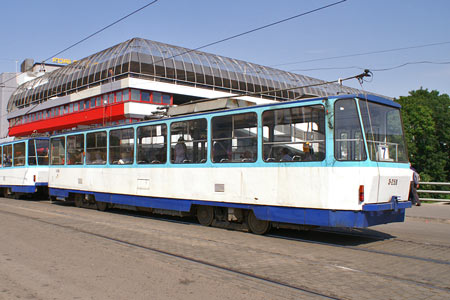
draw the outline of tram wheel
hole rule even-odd
[[[83,207],[83,199],[84,195],[80,194],[76,194],[74,197],[74,202],[76,207],[80,208]]]
[[[250,232],[260,235],[264,234],[270,230],[271,226],[270,222],[269,221],[261,220],[257,219],[253,211],[249,211],[249,212],[247,216],[247,222]]]
[[[106,211],[108,208],[108,203],[104,202],[100,202],[96,201],[96,206],[97,210],[102,211]]]
[[[210,226],[212,223],[214,219],[214,212],[213,207],[209,206],[199,206],[197,209],[197,219],[201,225],[206,226]]]

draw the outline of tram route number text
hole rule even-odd
[[[398,179],[388,179],[388,185],[398,185]]]

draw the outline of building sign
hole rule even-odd
[[[53,63],[62,64],[70,64],[75,62],[78,60],[74,60],[62,58],[58,58],[54,57],[53,59],[52,57],[52,61]]]

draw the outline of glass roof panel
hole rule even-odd
[[[341,93],[353,94],[360,93],[358,89],[330,84],[313,87],[305,87],[311,84],[324,83],[324,81],[297,74],[226,57],[138,38],[134,38],[94,54],[23,84],[17,88],[11,97],[7,107],[9,112],[27,105],[32,98],[34,102],[43,102],[58,94],[69,94],[92,83],[101,83],[112,76],[130,76],[131,72],[144,75],[142,78],[153,80],[149,75],[173,80],[185,81],[211,88],[229,88],[243,92],[268,91],[267,95],[274,96],[279,100],[287,100],[306,95],[326,96]],[[301,87],[295,90],[269,93],[273,90],[292,87]]]

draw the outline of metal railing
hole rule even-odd
[[[446,195],[450,195],[450,191],[442,190],[417,190],[418,193],[440,194]],[[450,186],[450,183],[438,182],[419,182],[419,185],[427,185],[446,186]],[[449,198],[445,199],[435,198],[419,198],[421,202],[422,201],[431,201],[446,202],[450,202],[450,200]]]

